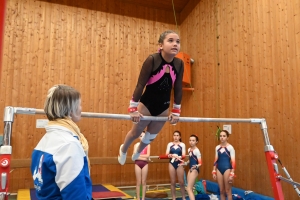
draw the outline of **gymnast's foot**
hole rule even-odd
[[[122,165],[124,165],[126,161],[126,157],[127,153],[123,153],[121,149],[122,149],[123,145],[123,144],[120,146],[118,158],[118,162]]]

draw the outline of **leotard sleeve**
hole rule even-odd
[[[153,56],[150,55],[144,62],[141,69],[137,84],[133,94],[132,100],[136,102],[138,102],[140,99],[143,92],[144,88],[148,81],[150,77],[152,72],[153,62]]]
[[[174,84],[174,103],[179,105],[181,104],[182,96],[182,83],[184,68],[183,62],[184,61],[180,60],[180,64],[178,68],[176,66],[177,73],[178,71],[178,75],[177,77]]]

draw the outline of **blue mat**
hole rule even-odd
[[[274,200],[274,198],[262,195],[252,192],[246,195],[245,194],[246,190],[241,189],[233,187],[232,188],[232,194],[235,194],[241,198],[235,197],[233,195],[233,199],[236,200],[240,199],[249,200]],[[215,182],[210,181],[206,180],[206,189],[207,191],[216,195],[218,195],[218,199],[219,197],[220,192],[219,189],[218,184]],[[200,181],[202,181],[201,179]]]
[[[105,187],[102,185],[93,185],[92,188],[92,192],[103,192],[110,191],[109,188]],[[38,200],[37,198],[35,189],[30,189],[30,200]],[[116,200],[122,200],[122,198],[113,198]]]

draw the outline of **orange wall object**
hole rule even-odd
[[[189,87],[191,87],[191,58],[188,54],[181,52],[180,52],[175,56],[183,60],[184,64],[184,68],[183,81],[183,86],[184,88]]]

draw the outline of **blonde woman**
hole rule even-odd
[[[48,125],[45,127],[46,133],[42,138],[34,149],[32,155],[31,170],[34,182],[34,186],[36,190],[37,199],[76,200],[92,200],[92,185],[90,175],[87,155],[88,149],[88,144],[85,138],[76,124],[81,118],[81,96],[79,92],[70,86],[64,85],[56,85],[49,89],[44,106],[44,110],[49,121]]]

